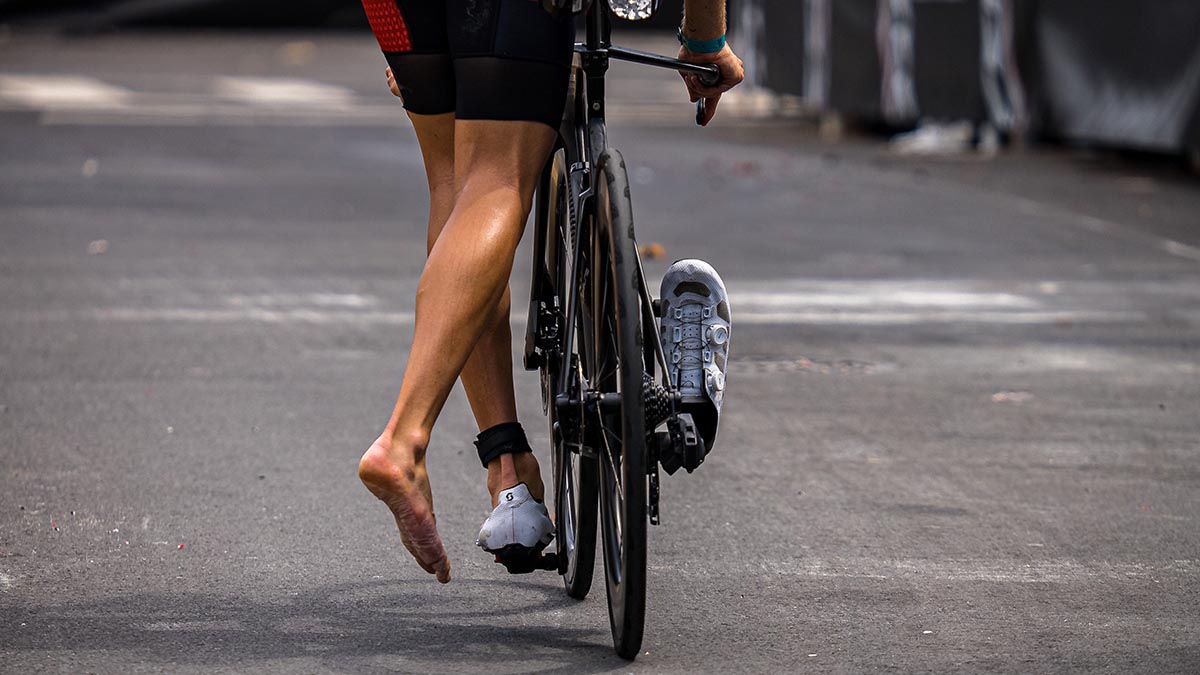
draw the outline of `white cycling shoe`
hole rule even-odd
[[[498,505],[481,527],[476,544],[488,552],[496,555],[496,561],[505,565],[511,573],[522,573],[545,568],[542,564],[542,551],[554,539],[555,527],[543,502],[534,500],[526,484],[520,483],[514,487],[501,491]]]
[[[726,288],[720,276],[710,264],[700,259],[683,259],[672,264],[665,273],[660,289],[661,316],[660,337],[668,363],[669,376],[681,393],[684,411],[692,416],[709,452],[715,440],[724,391],[731,325],[731,316]]]

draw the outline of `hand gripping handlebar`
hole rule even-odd
[[[720,82],[720,70],[714,65],[704,65],[691,63],[676,59],[647,52],[621,47],[615,45],[608,48],[608,55],[614,59],[677,70],[678,72],[696,75],[704,86],[712,86]],[[698,124],[702,124],[705,114],[705,99],[701,98],[697,103],[696,119]]]

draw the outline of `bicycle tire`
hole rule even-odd
[[[644,377],[643,307],[628,178],[623,158],[617,150],[609,149],[599,156],[592,260],[595,351],[592,384],[601,394],[616,394],[616,404],[601,405],[596,416],[599,422],[597,452],[600,463],[600,517],[610,624],[617,654],[632,661],[640,650],[644,629],[646,581],[647,493],[647,438],[642,390]]]
[[[562,345],[557,353],[547,354],[541,368],[543,403],[548,417],[554,485],[557,548],[565,590],[568,597],[583,600],[590,590],[594,574],[597,526],[598,468],[596,459],[572,450],[572,446],[585,445],[586,424],[583,419],[562,420],[555,403],[558,392],[559,375],[578,355],[577,345]],[[571,250],[566,241],[570,226],[566,200],[570,198],[566,185],[567,175],[564,152],[560,150],[552,156],[543,187],[546,191],[545,205],[548,211],[544,216],[545,258],[542,262],[544,285],[553,284],[553,288],[542,288],[543,298],[559,297],[561,308],[566,305],[563,295],[569,285],[567,262]],[[557,333],[565,336],[565,326],[559,325]],[[583,331],[576,329],[576,337],[582,341]],[[580,397],[578,392],[565,392],[570,396]]]

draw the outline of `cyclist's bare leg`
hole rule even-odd
[[[449,579],[449,566],[443,549],[437,533],[431,492],[423,457],[393,457],[394,442],[384,433],[360,460],[359,475],[369,490],[389,507],[397,524],[403,543],[425,571],[437,574],[443,583]],[[441,115],[410,115],[423,155],[430,195],[429,229],[440,229],[453,209],[455,193],[453,163],[454,113]]]
[[[553,143],[554,132],[547,126],[532,122],[460,121],[455,122],[453,133],[456,202],[432,248],[418,287],[413,342],[395,409],[383,434],[364,455],[360,463],[360,476],[369,489],[392,509],[405,544],[421,566],[444,583],[449,581],[449,563],[436,529],[431,494],[424,462],[432,427],[452,387],[484,333],[497,321],[496,307],[504,299],[515,250],[522,233],[538,176]],[[428,132],[421,123],[416,129],[424,147]]]
[[[492,324],[481,337],[460,376],[479,429],[484,430],[501,423],[517,421],[513,380],[510,289],[506,285],[503,297],[496,307]],[[525,481],[534,499],[544,500],[544,487],[538,463],[533,453],[502,454],[488,465],[487,485],[494,509],[497,504],[500,491]]]
[[[510,290],[506,285],[503,297],[496,306],[491,322],[477,343],[460,375],[478,428],[482,431],[496,425],[518,420],[513,386],[512,339],[510,323],[511,303]],[[426,251],[430,253],[454,207],[455,196],[453,115],[424,116],[410,114],[420,142],[430,191],[430,213]],[[522,482],[526,483],[535,499],[544,499],[544,487],[538,463],[531,453],[504,454],[489,464],[487,486],[495,508],[500,491]]]

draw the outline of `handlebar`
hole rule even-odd
[[[700,66],[704,68],[703,72],[697,73],[698,78],[703,85],[708,86],[715,86],[720,80],[720,72],[718,67],[709,65],[711,66]]]
[[[676,70],[681,73],[695,74],[704,86],[712,86],[720,82],[720,71],[716,66],[695,64],[676,59],[647,52],[616,46],[610,46],[607,50],[609,56],[614,59]],[[696,118],[697,124],[702,124],[705,116],[705,99],[701,98],[697,103],[696,112]]]

